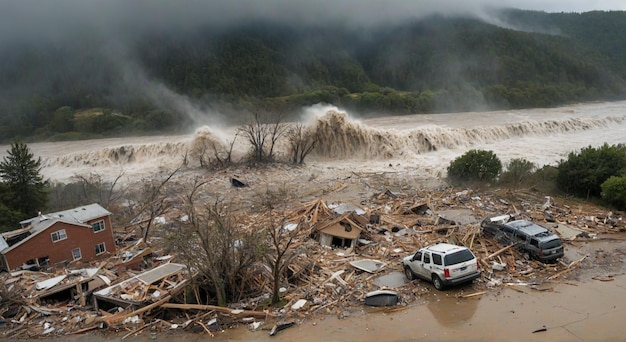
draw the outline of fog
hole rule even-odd
[[[599,1],[565,0],[548,1],[492,0],[469,1],[463,0],[445,0],[441,1],[421,0],[382,1],[374,0],[267,0],[261,1],[247,0],[214,1],[188,0],[184,1],[154,0],[127,1],[121,0],[96,1],[92,0],[72,0],[42,1],[0,1],[0,44],[17,40],[58,40],[71,39],[85,34],[110,35],[122,40],[150,30],[192,30],[199,25],[211,25],[216,27],[237,25],[248,20],[267,20],[301,24],[316,24],[330,22],[359,26],[386,23],[435,14],[485,17],[490,9],[496,7],[505,7],[553,12],[582,12],[594,10],[626,10],[626,2],[610,0]]]
[[[115,98],[123,97],[126,89],[142,89],[147,97],[160,107],[185,112],[198,124],[214,124],[202,121],[209,117],[216,121],[222,116],[205,103],[195,103],[169,89],[146,73],[133,53],[133,45],[146,34],[165,33],[176,36],[191,36],[209,31],[217,32],[253,21],[268,21],[290,25],[337,25],[358,30],[436,14],[448,16],[464,16],[478,18],[495,24],[506,25],[488,15],[495,7],[506,7],[547,11],[580,12],[594,10],[626,10],[626,1],[585,1],[445,0],[441,1],[419,0],[386,1],[368,0],[249,0],[209,1],[195,0],[178,1],[164,0],[140,0],[136,1],[116,0],[99,1],[91,0],[67,0],[47,1],[21,0],[17,1],[0,1],[0,59],[11,72],[0,81],[0,115],[8,115],[6,108],[13,99],[28,98],[40,90],[44,93],[55,92],[54,85],[44,81],[46,73],[55,72],[70,79],[80,79],[83,83],[72,86],[93,88],[95,93],[113,92],[105,95]],[[47,64],[46,70],[32,70],[17,51],[24,48],[36,49],[35,58],[52,58]],[[90,70],[81,67],[83,60],[96,61],[106,73],[90,74]],[[118,84],[111,89],[100,90],[97,84],[108,75],[124,75],[120,77],[111,76]]]

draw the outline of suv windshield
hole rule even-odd
[[[472,253],[467,249],[464,249],[457,252],[451,254],[445,255],[444,259],[445,263],[445,265],[452,265],[468,261],[473,259],[474,257]]]

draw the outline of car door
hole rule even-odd
[[[425,279],[430,279],[431,275],[432,263],[431,253],[424,250],[422,258],[422,262],[419,265],[418,270],[416,273],[421,277]]]
[[[422,267],[422,253],[421,251],[417,251],[412,258],[409,264],[409,266],[415,275],[421,276],[421,274],[420,270]]]

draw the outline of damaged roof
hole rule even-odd
[[[67,210],[47,214],[43,214],[33,218],[21,221],[20,223],[23,228],[1,234],[5,238],[9,238],[24,233],[30,233],[30,235],[11,246],[0,249],[0,253],[5,253],[24,243],[39,233],[45,230],[49,227],[60,221],[67,223],[84,227],[91,228],[91,226],[84,223],[90,220],[101,217],[110,215],[112,214],[97,203],[86,205]],[[1,242],[0,247],[5,246]]]
[[[19,222],[23,227],[30,224],[34,226],[36,222],[40,222],[49,219],[56,219],[71,223],[84,223],[90,220],[100,217],[111,215],[111,212],[105,209],[97,203],[87,205],[78,207],[72,209],[45,214],[40,215],[36,217]]]

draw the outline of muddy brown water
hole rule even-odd
[[[539,290],[524,285],[512,287],[505,286],[489,289],[485,295],[461,299],[458,295],[476,292],[470,284],[441,292],[432,289],[420,297],[412,299],[411,304],[394,312],[386,312],[374,308],[362,307],[346,311],[344,317],[330,316],[319,316],[298,320],[295,326],[281,331],[275,336],[268,336],[273,324],[267,323],[254,332],[244,323],[238,328],[215,332],[215,337],[210,337],[206,334],[193,334],[180,331],[160,332],[153,336],[148,332],[123,340],[145,342],[149,341],[190,342],[211,340],[216,341],[291,341],[307,342],[312,341],[550,341],[626,341],[626,326],[623,322],[626,312],[626,278],[622,255],[626,248],[626,240],[613,238],[606,240],[580,242],[568,248],[572,256],[589,255],[588,259],[580,267],[556,281],[542,284]],[[126,331],[116,336],[108,335],[104,337],[97,332],[69,338],[73,342],[94,341],[121,341]],[[611,275],[611,281],[597,280]]]

